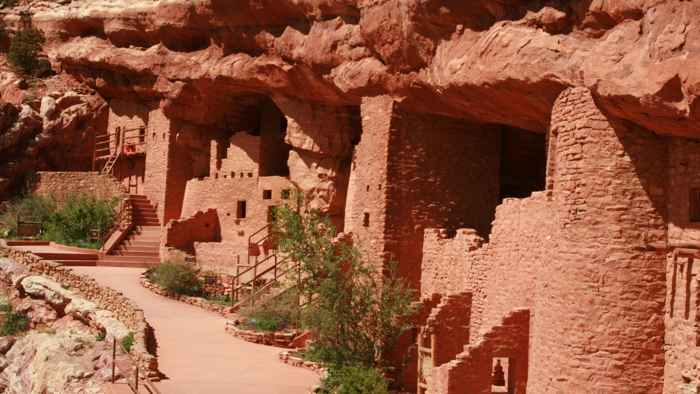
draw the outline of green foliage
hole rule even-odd
[[[3,0],[1,1],[0,2],[0,8],[11,8],[17,5],[18,1],[19,0]]]
[[[1,232],[5,237],[12,238],[17,236],[17,220],[18,214],[23,221],[34,221],[43,223],[43,233],[41,237],[46,240],[74,246],[97,248],[102,245],[90,241],[90,233],[92,229],[97,229],[104,233],[111,227],[115,219],[116,200],[112,201],[101,200],[89,195],[76,195],[67,197],[65,204],[60,209],[54,199],[36,195],[29,195],[10,203],[7,210],[0,217],[0,222],[5,224]]]
[[[134,344],[135,338],[134,340],[134,335],[131,331],[128,335],[123,338],[122,337],[121,344],[122,348],[127,352],[131,352],[131,350]]]
[[[245,308],[241,311],[241,315],[247,318],[249,327],[256,330],[265,331],[277,331],[292,327],[298,327],[300,324],[299,320],[300,314],[298,292],[294,290],[289,290],[255,308]]]
[[[397,277],[394,265],[390,264],[380,273],[375,270],[373,265],[363,260],[358,249],[346,242],[336,240],[336,230],[328,218],[315,211],[303,215],[287,207],[277,209],[277,220],[275,228],[279,248],[293,260],[301,263],[303,281],[301,287],[304,298],[313,301],[304,308],[303,323],[314,335],[315,339],[309,351],[310,358],[332,367],[359,366],[371,368],[380,366],[382,358],[394,345],[399,336],[411,326],[407,318],[415,312],[412,305],[413,292],[402,279]]]
[[[29,75],[40,76],[42,72],[46,72],[46,61],[38,58],[38,56],[42,49],[45,39],[43,32],[39,29],[27,24],[12,35],[8,55],[8,62],[20,72]]]
[[[100,342],[105,340],[106,338],[106,332],[104,331],[99,331],[96,335],[96,341]]]
[[[15,335],[25,332],[29,329],[29,319],[25,314],[13,312],[10,308],[5,317],[0,328],[0,336],[4,336]]]
[[[193,267],[184,263],[176,262],[165,262],[150,270],[146,274],[148,279],[152,282],[157,284],[170,294],[194,296],[198,296],[202,295],[203,286],[197,275],[197,270]]]
[[[221,305],[231,305],[232,301],[230,296],[229,294],[223,295],[216,295],[206,294],[206,298],[209,302]]]
[[[388,385],[380,370],[361,366],[348,366],[329,369],[327,377],[322,381],[321,393],[326,394],[388,394]]]
[[[118,201],[107,201],[98,199],[92,196],[84,195],[68,196],[64,205],[50,216],[44,225],[44,239],[64,244],[85,247],[100,247],[99,243],[90,242],[90,230],[97,229],[103,234],[107,232],[115,220],[115,208]]]

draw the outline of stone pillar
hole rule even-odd
[[[583,88],[572,88],[563,92],[556,100],[552,114],[550,144],[554,141],[548,181],[559,219],[559,228],[551,261],[547,262],[541,275],[533,322],[528,393],[661,393],[663,385],[664,353],[663,349],[665,284],[664,257],[647,248],[648,243],[665,241],[665,183],[666,151],[665,140],[649,132],[610,118],[598,108],[590,92]]]

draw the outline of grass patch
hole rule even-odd
[[[241,310],[241,315],[247,319],[245,326],[250,329],[269,332],[282,330],[290,328],[296,328],[300,326],[299,318],[300,312],[298,302],[298,292],[295,290],[290,290],[254,308],[248,307]]]
[[[7,336],[20,334],[29,330],[29,319],[24,313],[19,313],[13,312],[10,307],[5,317],[5,318],[0,327],[0,336]]]
[[[322,382],[320,393],[327,394],[388,394],[388,385],[386,380],[380,370],[359,365],[355,366],[333,367],[329,369],[327,377]]]
[[[99,331],[96,335],[96,341],[101,342],[105,340],[106,338],[106,332],[104,331]]]
[[[130,333],[121,340],[121,345],[125,351],[130,353],[135,341],[134,334],[130,332]]]

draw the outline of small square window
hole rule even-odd
[[[240,219],[246,218],[247,212],[247,204],[245,200],[239,200],[237,203],[237,218]]]
[[[281,198],[286,200],[290,199],[291,194],[291,190],[289,189],[283,189],[281,192]]]
[[[253,173],[251,172],[249,172],[248,175],[248,177],[252,178],[253,177]]]
[[[263,194],[262,197],[264,200],[268,200],[272,199],[272,190],[263,190]]]
[[[369,227],[370,223],[370,214],[368,213],[364,213],[363,222],[363,226],[365,227]]]
[[[690,190],[689,201],[689,217],[691,222],[700,222],[700,188],[693,188]]]

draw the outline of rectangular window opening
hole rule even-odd
[[[289,189],[283,189],[281,192],[281,198],[286,200],[290,199],[291,194],[291,190]]]
[[[692,188],[690,191],[689,209],[690,208],[689,214],[690,218],[690,222],[700,222],[700,187],[696,188]]]
[[[246,218],[247,212],[247,204],[245,200],[239,200],[237,203],[237,218],[240,219]]]
[[[365,227],[369,227],[370,223],[370,214],[368,213],[364,213],[363,222],[363,226]]]
[[[492,361],[491,392],[494,393],[509,393],[509,358],[503,357],[494,357]]]
[[[264,200],[268,200],[272,199],[272,190],[263,190],[263,194],[262,197]]]

